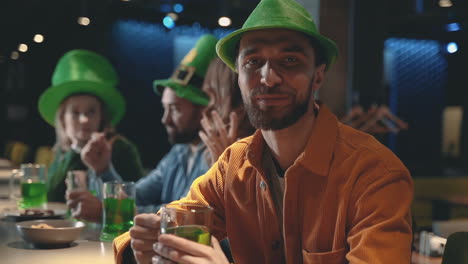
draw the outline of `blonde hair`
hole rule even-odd
[[[71,97],[76,96],[82,95],[93,96],[99,101],[100,105],[101,119],[101,123],[99,127],[99,132],[114,132],[114,129],[111,123],[110,117],[106,110],[105,104],[103,103],[101,99],[91,94],[83,94],[74,94],[69,96],[62,101],[55,115],[55,122],[56,141],[53,147],[54,151],[66,151],[70,150],[71,140],[67,136],[65,131],[64,116],[66,108],[67,103]]]

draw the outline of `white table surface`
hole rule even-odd
[[[35,249],[24,242],[17,232],[15,222],[8,221],[0,219],[0,263],[5,264],[85,264],[89,263],[96,264],[109,264],[114,263],[112,244],[108,242],[104,242],[96,241],[99,233],[98,227],[94,226],[87,226],[80,239],[74,242],[71,247],[58,249]],[[14,206],[11,201],[0,200],[0,210]]]
[[[0,182],[6,182],[6,184],[9,180],[12,174],[12,169],[2,168],[0,168]]]

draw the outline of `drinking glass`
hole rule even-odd
[[[177,204],[170,204],[164,205],[161,209],[161,215],[160,230],[161,234],[172,234],[206,245],[211,245],[211,234],[210,230],[213,216],[213,208],[208,206],[195,204],[181,203]]]
[[[84,191],[88,190],[88,176],[87,171],[83,170],[73,170],[67,172],[66,184],[67,186],[67,191]]]
[[[12,173],[9,184],[10,194],[10,198],[19,201],[19,207],[25,209],[25,208],[42,207],[46,205],[47,201],[47,188],[46,184],[47,180],[47,174],[46,167],[41,164],[36,164],[31,163],[27,164],[21,164],[20,169],[11,171]],[[15,180],[19,179],[21,194],[16,193],[15,191],[17,188]]]
[[[135,182],[105,182],[103,185],[103,226],[100,239],[103,241],[111,241],[119,235],[129,230],[133,225],[133,219],[136,213],[135,196]]]

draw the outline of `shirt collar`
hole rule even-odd
[[[338,122],[336,116],[330,111],[328,107],[321,103],[318,115],[315,120],[315,123],[305,149],[295,161],[299,164],[315,174],[322,176],[327,176],[329,172],[330,166],[333,156],[333,152],[338,132]],[[247,156],[251,164],[258,169],[262,168],[262,158],[263,150],[266,145],[260,130],[257,130],[254,134],[250,145],[247,151]]]

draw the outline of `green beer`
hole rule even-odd
[[[105,198],[103,202],[104,208],[104,224],[101,236],[101,240],[106,241],[112,241],[116,237],[121,234],[129,230],[133,225],[133,218],[135,214],[135,200],[127,198],[122,199],[112,198]]]
[[[39,207],[40,206],[47,203],[47,191],[46,184],[42,182],[22,182],[21,185],[21,190],[22,198],[20,203],[20,207],[23,208]]]
[[[182,237],[201,244],[207,245],[211,245],[211,236],[209,230],[206,226],[196,225],[184,225],[186,226],[182,226],[172,227],[166,228],[166,234],[173,234],[177,236]]]

